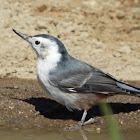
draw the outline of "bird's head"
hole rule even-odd
[[[38,58],[42,59],[46,59],[50,57],[50,59],[52,59],[58,57],[59,57],[59,60],[63,55],[67,54],[67,52],[65,48],[63,43],[61,41],[54,37],[46,34],[42,34],[31,36],[27,36],[13,29],[14,32],[29,43],[35,51],[38,57]]]

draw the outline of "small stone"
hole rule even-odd
[[[120,57],[122,55],[118,52],[117,51],[116,53],[112,55],[115,57]]]
[[[124,12],[120,11],[116,14],[116,17],[119,19],[123,19],[125,16]]]
[[[32,73],[34,72],[31,70],[27,72]]]
[[[85,9],[90,9],[94,10],[94,11],[98,9],[98,10],[102,8],[98,2],[97,1],[89,0],[88,1],[84,1],[82,4],[82,8]]]
[[[19,87],[18,86],[14,86],[14,89],[18,89]]]
[[[13,70],[12,73],[17,73],[17,71],[15,70]]]
[[[131,50],[129,46],[125,46],[123,47],[119,49],[118,48],[118,52],[123,53],[130,54]]]
[[[101,128],[96,128],[97,133],[101,133]]]
[[[11,109],[15,108],[13,106],[9,106],[10,110]]]
[[[21,114],[24,113],[20,111],[17,113]]]
[[[127,58],[122,58],[122,61],[127,61]]]
[[[134,8],[132,12],[133,16],[133,18],[138,19],[140,19],[140,8]]]

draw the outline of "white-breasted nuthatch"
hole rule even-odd
[[[99,69],[89,65],[81,61],[76,59],[69,55],[64,45],[61,41],[54,37],[49,35],[43,34],[32,36],[27,36],[13,29],[14,32],[28,42],[32,47],[36,53],[38,58],[37,69],[37,77],[39,82],[48,95],[54,100],[61,104],[66,106],[70,110],[76,109],[80,110],[84,110],[82,118],[80,122],[77,126],[78,128],[86,124],[94,121],[94,119],[91,119],[85,123],[85,119],[87,114],[87,110],[97,103],[102,99],[113,95],[124,94],[140,96],[140,89],[120,81],[116,79],[112,76],[106,73]]]

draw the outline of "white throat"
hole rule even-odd
[[[39,37],[36,38],[41,42],[42,45],[40,46],[38,58],[38,63],[37,70],[45,71],[47,72],[48,70],[48,72],[55,68],[56,67],[58,62],[60,61],[61,57],[61,55],[63,54],[59,53],[58,47],[59,48],[57,44],[51,40]]]
[[[43,72],[48,73],[54,69],[55,69],[57,65],[61,58],[61,54],[59,53],[54,53],[56,54],[50,53],[46,56],[46,57],[42,59],[43,58],[38,58],[37,71],[39,72],[40,70],[41,74]]]
[[[49,89],[50,85],[50,82],[49,73],[56,68],[57,65],[61,58],[61,54],[58,53],[54,55],[49,55],[44,59],[38,58],[37,67],[37,75],[39,82],[44,89],[47,90],[48,93],[50,93]]]

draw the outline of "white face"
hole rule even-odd
[[[40,37],[32,37],[28,39],[30,40],[29,41],[31,45],[35,51],[38,57],[44,59],[46,59],[51,56],[52,58],[58,55],[58,54],[61,55],[59,52],[58,48],[58,44],[57,46],[56,42],[52,41],[52,40]]]
[[[45,64],[51,67],[57,65],[57,64],[61,59],[62,55],[59,51],[59,47],[56,42],[54,38],[54,40],[50,40],[52,39],[45,37],[47,38],[40,36],[27,36],[14,29],[13,30],[14,32],[22,38],[31,44],[32,47],[35,51],[38,57],[40,63],[40,59],[43,64],[45,61]]]

